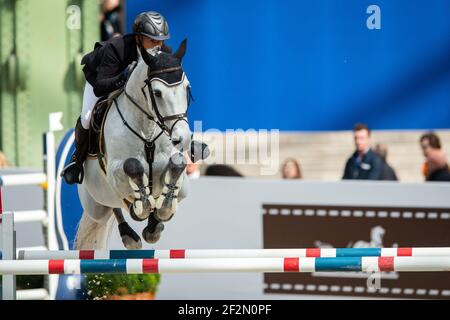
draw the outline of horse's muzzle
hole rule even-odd
[[[172,144],[173,144],[175,148],[181,152],[187,151],[190,149],[191,141],[191,132],[188,130],[177,129],[173,130],[171,137]]]

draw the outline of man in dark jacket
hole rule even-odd
[[[381,180],[383,169],[383,164],[381,158],[371,149],[370,142],[370,136],[371,134],[369,128],[363,124],[356,124],[353,129],[356,150],[352,156],[348,160],[346,164],[343,176],[343,179],[373,180]]]
[[[422,135],[420,139],[420,143],[423,154],[425,159],[423,171],[426,181],[431,181],[450,182],[450,170],[447,159],[446,155],[443,150],[441,142],[439,136],[433,132],[429,132]]]
[[[107,42],[97,42],[92,52],[83,57],[81,64],[84,65],[83,70],[87,81],[85,86],[82,111],[75,128],[75,151],[69,164],[63,170],[61,175],[68,184],[82,183],[83,177],[83,164],[88,152],[88,136],[92,111],[99,98],[108,95],[124,86],[137,63],[141,49],[148,50],[153,49],[157,50],[170,51],[168,47],[164,45],[164,41],[170,38],[168,23],[162,15],[156,12],[151,11],[142,13],[135,20],[132,34],[115,37]],[[210,153],[205,151],[207,146],[193,140],[191,146],[191,157],[193,153],[192,150],[203,150],[202,156]]]

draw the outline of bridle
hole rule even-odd
[[[173,72],[182,70],[182,66],[177,66],[154,71],[151,71],[149,66],[147,70],[147,79],[144,81],[148,90],[154,112],[155,112],[156,118],[144,109],[126,90],[126,84],[124,91],[125,97],[151,121],[155,123],[162,131],[153,138],[151,137],[147,139],[137,132],[125,119],[117,103],[117,97],[114,101],[116,109],[124,125],[138,138],[144,143],[144,147],[146,159],[149,165],[149,181],[150,195],[152,191],[152,165],[154,161],[155,143],[160,136],[164,133],[171,139],[171,136],[173,129],[178,122],[183,121],[188,122],[187,117],[187,112],[166,116],[162,115],[158,107],[152,86],[152,81],[155,77],[153,76],[160,74]],[[189,86],[187,89],[187,105],[189,109],[190,102],[194,100]],[[171,84],[166,84],[170,86],[177,85],[184,81],[185,74],[183,73],[181,81]],[[166,125],[166,121],[176,120],[170,128]],[[142,92],[147,102],[148,100],[143,87]]]
[[[183,121],[187,122],[187,110],[183,113],[176,114],[167,116],[162,116],[157,105],[154,93],[152,86],[152,80],[154,76],[160,74],[173,72],[177,71],[182,70],[181,66],[178,66],[155,71],[150,71],[150,68],[148,68],[147,75],[147,79],[145,82],[147,86],[153,107],[158,120],[156,122],[160,128],[166,132],[170,137],[175,126],[179,121]],[[192,97],[190,90],[190,87],[188,87],[187,96],[188,101],[187,105],[189,108],[190,101]],[[165,125],[166,121],[170,121],[172,120],[176,120],[170,129]],[[181,80],[173,85],[176,85],[184,80],[185,74],[183,73]],[[146,98],[144,90],[144,97]]]
[[[147,73],[147,78],[145,82],[148,89],[149,95],[152,103],[152,107],[155,113],[156,118],[149,113],[142,107],[139,104],[126,90],[126,84],[124,93],[128,100],[136,107],[151,121],[158,125],[161,130],[161,132],[156,139],[163,133],[166,133],[170,137],[175,126],[179,121],[183,121],[187,122],[187,112],[167,116],[162,115],[158,107],[152,86],[152,81],[155,75],[160,74],[173,72],[182,70],[181,66],[178,66],[155,71],[150,71],[149,67]],[[139,138],[144,142],[149,141],[135,131],[126,121],[115,99],[115,104],[119,114],[125,126]],[[193,97],[189,86],[187,90],[188,108]],[[166,121],[176,120],[170,128],[166,125]],[[185,75],[183,74],[182,80],[172,85],[176,85],[183,81]],[[147,102],[148,100],[144,90],[145,86],[142,91]]]

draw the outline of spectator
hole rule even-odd
[[[103,0],[101,8],[103,14],[101,24],[101,37],[102,41],[106,41],[110,39],[123,33],[122,24],[120,15],[122,8],[121,10],[120,0]]]
[[[381,179],[382,180],[397,181],[398,179],[396,174],[393,168],[388,164],[387,159],[387,147],[380,143],[375,146],[375,151],[381,158],[383,163],[383,167]]]
[[[205,175],[208,176],[219,176],[238,177],[244,177],[240,173],[233,168],[229,166],[225,165],[210,165],[206,170]]]
[[[423,173],[426,181],[450,181],[450,172],[448,162],[445,154],[442,148],[441,142],[438,136],[434,132],[430,132],[423,135],[420,139],[420,143],[425,160],[423,168]]]
[[[294,159],[293,158],[289,158],[287,159],[286,159],[282,166],[281,172],[283,180],[284,179],[302,179],[302,174],[299,163]]]
[[[371,133],[366,124],[356,124],[353,129],[354,139],[356,150],[348,160],[346,164],[343,176],[343,179],[374,180],[382,180],[383,164],[382,160],[371,148]]]

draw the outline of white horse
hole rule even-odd
[[[190,147],[192,134],[187,121],[187,110],[190,98],[190,84],[181,66],[186,50],[186,39],[174,54],[159,51],[153,54],[141,49],[141,58],[126,84],[124,92],[119,96],[111,107],[104,122],[104,162],[106,175],[97,159],[87,159],[84,166],[85,172],[84,183],[78,186],[78,191],[84,212],[78,227],[76,242],[77,249],[105,249],[114,220],[117,219],[119,230],[124,246],[129,249],[137,249],[143,247],[140,238],[126,222],[121,209],[128,211],[133,219],[139,221],[147,220],[147,225],[141,234],[148,243],[157,242],[164,227],[163,222],[170,220],[177,209],[177,205],[187,194],[186,161],[182,153]]]

